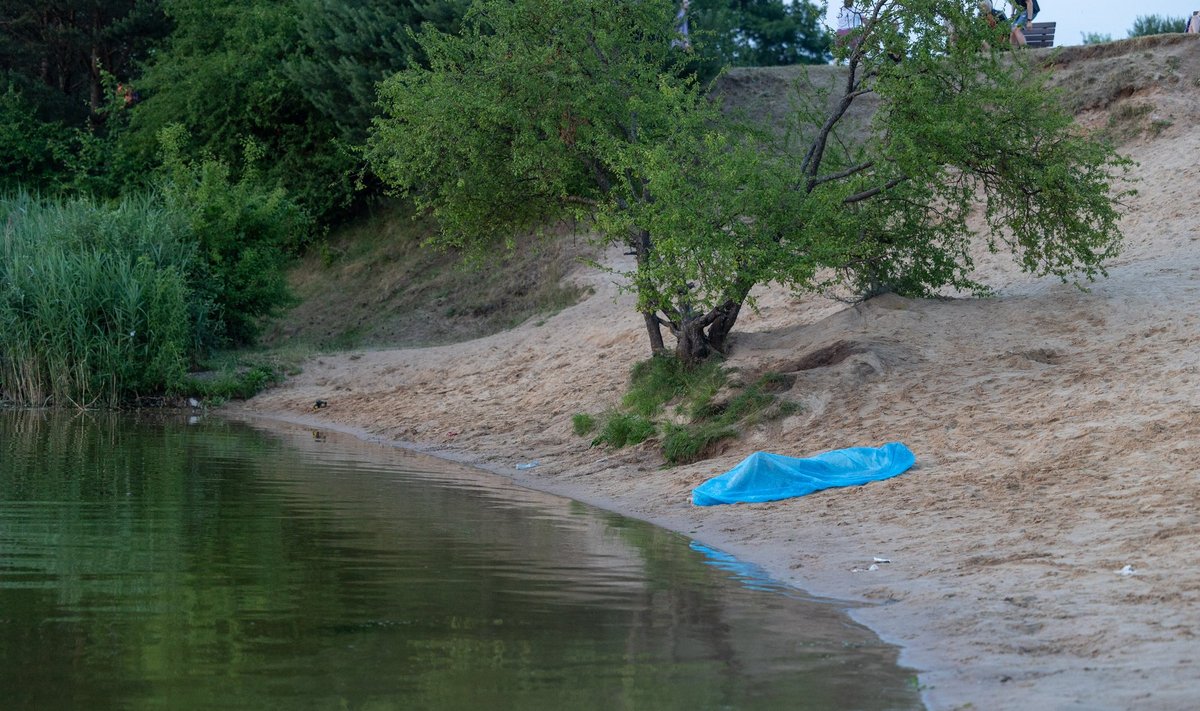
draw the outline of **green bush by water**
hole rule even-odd
[[[673,400],[681,399],[693,408],[703,408],[726,382],[726,375],[719,361],[715,359],[705,361],[691,368],[675,357],[667,355],[658,355],[634,365],[631,374],[631,387],[622,400],[626,408],[645,417],[655,417],[665,404]]]
[[[187,393],[203,399],[207,404],[218,405],[233,399],[248,399],[270,386],[282,381],[282,373],[270,364],[258,363],[250,366],[221,370],[207,375],[207,377],[189,376],[185,379],[185,389]]]
[[[736,437],[739,433],[735,427],[717,422],[701,422],[688,425],[665,424],[662,441],[662,453],[667,462],[674,464],[695,461],[702,458],[720,441]]]
[[[52,203],[20,192],[0,199],[0,398],[32,405],[112,406],[139,394],[170,392],[179,386],[195,350],[194,327],[205,319],[208,306],[196,297],[188,282],[196,258],[186,223],[149,198],[130,198],[108,206],[83,198]]]
[[[187,132],[175,124],[160,132],[164,156],[161,186],[166,205],[184,218],[199,249],[200,263],[194,287],[214,305],[221,327],[211,334],[207,346],[215,348],[227,341],[235,345],[251,345],[260,331],[262,319],[272,314],[289,299],[283,270],[290,254],[296,252],[310,234],[314,223],[282,188],[268,188],[255,166],[263,157],[260,146],[247,141],[240,176],[226,162],[210,157],[194,158],[186,155]]]

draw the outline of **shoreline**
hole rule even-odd
[[[1178,711],[1200,707],[1200,516],[1200,313],[1200,235],[1189,218],[1200,176],[1196,100],[1186,78],[1198,75],[1194,43],[1167,40],[1106,45],[1056,65],[1057,82],[1075,85],[1096,102],[1078,115],[1084,129],[1130,128],[1121,152],[1134,162],[1137,193],[1122,204],[1123,250],[1106,264],[1107,276],[1084,289],[1023,272],[1009,255],[993,253],[980,241],[971,247],[975,279],[995,289],[993,298],[907,299],[888,294],[852,306],[761,286],[753,294],[758,308],[741,313],[725,365],[751,378],[770,372],[785,376],[790,387],[775,394],[796,406],[783,420],[753,424],[703,462],[666,468],[652,441],[620,450],[593,447],[572,431],[572,415],[601,413],[620,404],[632,366],[647,357],[646,335],[633,299],[602,270],[580,268],[567,277],[589,297],[559,312],[480,339],[429,348],[360,350],[314,356],[299,375],[247,402],[243,410],[345,431],[495,472],[520,485],[577,499],[682,533],[759,566],[780,581],[819,596],[848,602],[852,617],[901,650],[899,663],[916,670],[929,709]],[[893,479],[769,503],[694,508],[689,499],[692,488],[758,450],[799,457],[844,447],[877,445],[901,441],[916,454],[917,467]],[[595,259],[616,272],[629,271],[633,259],[615,248]],[[863,573],[876,555],[893,561]],[[536,460],[540,467],[516,471],[515,464]]]
[[[351,351],[314,356],[298,375],[235,409],[354,434],[495,472],[520,485],[590,503],[685,535],[759,566],[781,582],[846,604],[851,617],[900,650],[899,664],[916,670],[928,709],[1182,711],[1200,706],[1200,525],[1200,469],[1193,454],[1200,438],[1200,242],[1180,202],[1200,174],[1181,144],[1200,149],[1200,134],[1190,133],[1130,145],[1129,156],[1141,164],[1139,190],[1122,217],[1126,248],[1088,290],[1023,273],[1009,260],[976,245],[976,277],[998,290],[994,298],[907,299],[887,294],[853,306],[768,288],[755,291],[758,310],[741,316],[727,366],[753,377],[769,372],[786,375],[792,386],[778,395],[797,405],[795,415],[749,427],[706,461],[666,468],[652,441],[624,449],[592,448],[570,426],[573,414],[602,412],[619,404],[632,365],[648,356],[634,302],[605,273],[581,268],[568,277],[591,296],[560,312],[478,340],[425,348]],[[916,454],[916,467],[893,479],[769,503],[692,507],[690,490],[759,449],[799,457],[844,447],[877,445],[901,441]],[[615,249],[597,259],[620,270],[631,258]],[[893,562],[863,573],[877,555]],[[535,460],[539,467],[516,471],[515,464]]]
[[[696,522],[685,513],[649,515],[628,501],[599,494],[586,486],[577,484],[567,485],[536,476],[535,468],[518,469],[488,461],[471,452],[445,449],[413,442],[387,439],[362,428],[294,413],[257,411],[237,406],[223,406],[215,414],[232,419],[254,421],[274,426],[282,424],[325,429],[357,438],[360,442],[401,449],[478,469],[503,478],[520,487],[573,500],[640,521],[686,536],[703,545],[719,550],[760,568],[776,581],[803,592],[807,596],[830,602],[873,633],[882,641],[899,649],[899,666],[922,678],[926,673],[905,658],[914,653],[900,641],[888,639],[875,621],[861,619],[860,611],[887,605],[887,601],[871,600],[864,596],[848,595],[831,576],[828,581],[819,581],[797,574],[795,567],[789,568],[781,556],[771,554],[760,547],[739,543],[731,537]],[[920,689],[923,703],[929,708],[933,708],[926,696],[927,687],[923,682]],[[865,570],[874,561],[874,555],[863,559],[862,572],[876,572]]]
[[[748,373],[783,372],[796,379],[786,396],[801,407],[795,415],[753,427],[709,460],[665,469],[652,441],[620,450],[591,447],[571,430],[572,413],[602,411],[616,404],[645,345],[629,304],[601,275],[590,275],[597,294],[551,318],[470,342],[419,349],[344,352],[317,356],[293,379],[227,411],[338,431],[475,466],[530,488],[572,498],[684,534],[760,567],[782,583],[843,603],[852,618],[900,650],[899,664],[915,670],[928,709],[1185,709],[1200,699],[1200,578],[1190,558],[1200,544],[1200,478],[1189,446],[1200,438],[1200,325],[1187,299],[1165,296],[1200,292],[1200,255],[1150,252],[1113,268],[1110,277],[1087,292],[1043,280],[1016,282],[1009,295],[988,299],[913,300],[885,296],[851,307],[764,290],[758,313],[747,317],[728,365]],[[692,507],[690,490],[758,449],[798,457],[847,446],[875,446],[902,441],[917,455],[916,467],[893,479],[769,503]],[[814,368],[797,367],[825,348],[848,355]],[[893,561],[867,571],[876,555]],[[541,466],[517,471],[515,464],[535,460]]]

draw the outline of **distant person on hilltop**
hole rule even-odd
[[[990,29],[996,32],[997,36],[1003,36],[1002,30],[996,30],[1007,23],[1007,18],[1003,11],[994,8],[991,0],[979,0],[978,6],[981,16],[984,20]],[[990,43],[986,42],[983,44],[985,50],[990,49]]]
[[[990,0],[979,0],[978,5],[981,15],[990,27],[995,28],[1001,22],[1006,22],[1007,18],[1003,11],[995,9]]]
[[[689,0],[683,0],[676,15],[675,26],[679,36],[671,41],[671,46],[681,48],[685,50],[691,50],[689,31],[688,14],[690,4]]]
[[[1200,10],[1196,10],[1188,20],[1185,32],[1188,33],[1200,33]]]
[[[1012,26],[1010,38],[1013,45],[1025,46],[1027,42],[1024,34],[1024,30],[1040,12],[1040,7],[1037,0],[1010,0],[1017,14]]]

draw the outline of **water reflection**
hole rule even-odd
[[[715,551],[693,550],[682,537],[580,504],[511,486],[505,480],[414,454],[305,431],[256,430],[244,424],[206,418],[189,426],[183,419],[0,412],[0,694],[7,708],[222,709],[723,708],[900,709],[919,706],[907,672],[895,667],[894,652],[826,605],[781,594],[761,577],[730,579],[738,562]]]

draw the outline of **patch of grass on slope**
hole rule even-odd
[[[580,300],[583,290],[559,284],[588,246],[584,237],[570,234],[517,238],[515,248],[482,264],[470,265],[459,253],[438,251],[421,245],[434,227],[429,221],[415,221],[400,207],[387,207],[337,231],[311,250],[290,273],[289,281],[296,303],[266,329],[263,342],[268,347],[301,346],[319,350],[371,347],[416,347],[461,342],[511,328],[536,315],[548,316]]]
[[[657,356],[634,366],[631,376],[631,384],[619,408],[597,415],[580,413],[573,416],[573,431],[582,436],[597,432],[591,444],[620,448],[658,437],[664,458],[671,464],[687,463],[711,456],[722,441],[737,437],[744,428],[760,422],[785,416],[798,410],[797,404],[777,398],[775,393],[787,387],[784,376],[769,373],[748,384],[731,384],[728,370],[718,361],[712,360],[690,369],[671,356]]]

